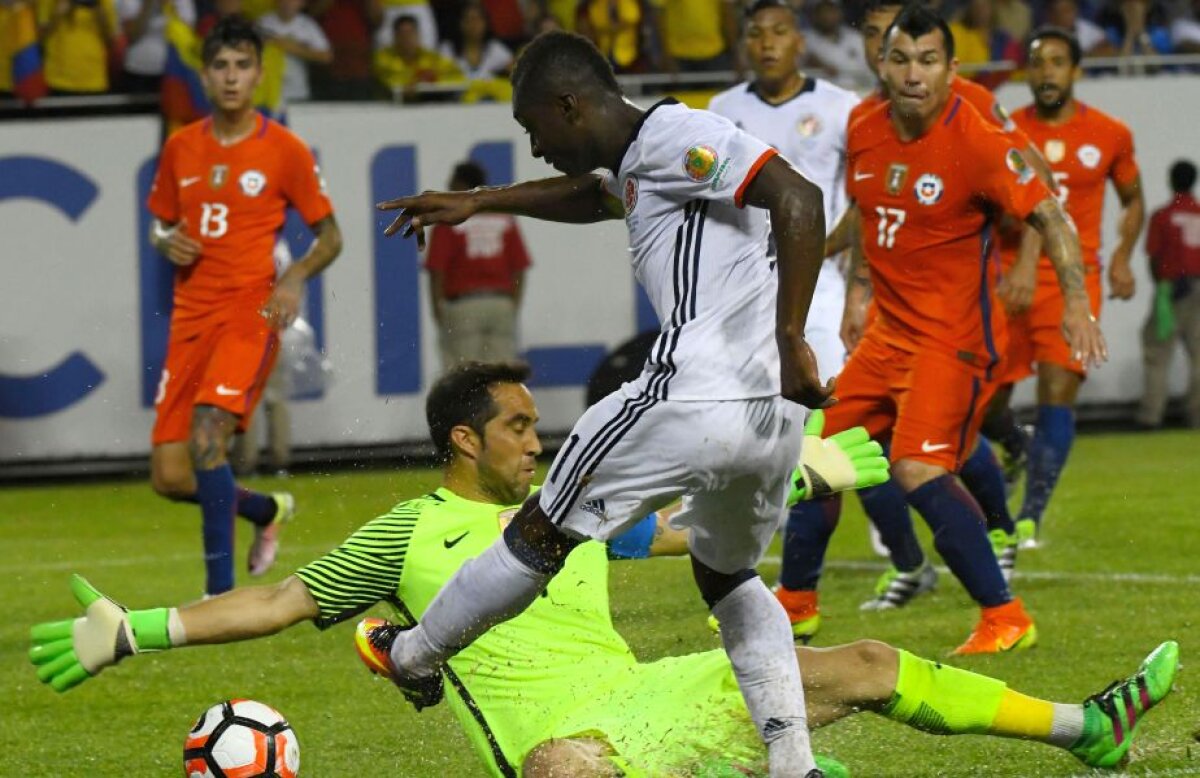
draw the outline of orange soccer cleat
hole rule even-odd
[[[953,655],[964,655],[990,653],[997,653],[1032,648],[1037,642],[1037,630],[1032,618],[1025,612],[1021,598],[1015,598],[1009,602],[999,606],[983,608],[980,621],[966,641],[953,651]]]
[[[361,620],[355,630],[355,646],[360,658],[372,672],[390,679],[398,688],[406,699],[419,711],[440,702],[444,693],[441,672],[431,676],[416,678],[403,675],[391,664],[390,649],[397,636],[412,627],[392,624],[383,619],[367,617]]]
[[[788,590],[781,585],[775,589],[775,595],[787,612],[792,629],[794,639],[806,645],[814,637],[820,626],[821,619],[818,602],[818,593],[814,590]]]

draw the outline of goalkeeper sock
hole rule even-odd
[[[1035,434],[1030,448],[1027,469],[1026,491],[1019,517],[1032,519],[1040,524],[1044,511],[1068,457],[1075,436],[1074,415],[1073,409],[1069,406],[1041,405],[1038,410]]]
[[[882,542],[888,550],[891,563],[899,572],[912,572],[918,570],[925,562],[925,555],[915,534],[909,508],[903,492],[893,478],[880,485],[857,490],[857,494],[864,511],[878,532]]]
[[[926,521],[932,530],[935,547],[947,565],[977,603],[982,607],[991,607],[1008,603],[1012,598],[984,529],[984,518],[977,503],[952,474],[946,474],[927,482],[907,494],[908,501]]]
[[[896,687],[891,699],[882,712],[886,717],[929,733],[946,735],[979,734],[1041,741],[1066,748],[1078,740],[1083,731],[1083,706],[1057,704],[1028,696],[1010,689],[1001,681],[968,671],[923,659],[903,650],[898,650],[899,663]]]
[[[236,487],[231,467],[227,463],[213,469],[195,471],[197,487],[197,500],[200,504],[203,520],[202,528],[206,574],[206,585],[205,592],[209,595],[216,595],[232,589],[234,585],[233,550],[233,524]]]
[[[963,465],[959,474],[967,488],[977,501],[985,516],[988,530],[1000,529],[1011,536],[1015,531],[1015,525],[1008,507],[1004,477],[995,455],[987,441],[980,437],[973,452]]]
[[[828,497],[797,503],[789,511],[784,533],[780,585],[789,590],[815,590],[821,575],[825,553],[840,516],[841,494],[835,494]]]

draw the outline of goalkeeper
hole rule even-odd
[[[71,586],[86,611],[83,618],[33,627],[31,657],[42,681],[63,692],[129,655],[192,644],[223,643],[269,635],[305,620],[323,629],[354,617],[380,601],[390,604],[401,622],[413,623],[455,569],[490,545],[529,492],[540,447],[535,429],[537,414],[521,367],[476,364],[464,365],[440,379],[430,392],[426,409],[432,438],[446,462],[442,487],[432,493],[400,504],[355,532],[345,543],[275,586],[243,588],[181,608],[125,611],[76,575]],[[578,547],[542,596],[523,614],[493,629],[450,661],[444,675],[450,705],[491,775],[697,775],[713,765],[761,768],[766,752],[746,710],[724,652],[717,650],[640,664],[611,624],[607,587],[608,556],[603,545],[590,541]],[[1021,695],[997,680],[931,662],[872,640],[826,649],[799,648],[810,725],[819,726],[864,709],[938,734],[984,734],[1037,740],[1067,748],[1088,765],[1112,765],[1124,757],[1140,717],[1169,692],[1178,659],[1176,643],[1165,643],[1152,653],[1133,676],[1081,704],[1058,705]],[[877,478],[881,468],[872,448],[848,444],[855,457],[838,452],[847,439],[836,437],[819,445],[806,439],[801,470],[812,471],[805,483],[837,491]],[[370,619],[360,627],[360,651],[386,672],[386,658],[371,651],[370,638],[397,628]]]

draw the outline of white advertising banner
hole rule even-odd
[[[0,124],[0,228],[4,276],[0,322],[0,464],[34,460],[128,456],[147,452],[169,308],[171,267],[147,245],[145,199],[154,166],[159,125],[150,117],[13,122]],[[429,313],[426,283],[413,241],[381,237],[389,216],[375,211],[377,201],[423,189],[444,188],[453,165],[469,157],[483,164],[493,184],[553,174],[550,168],[529,155],[528,142],[506,105],[413,107],[350,104],[299,106],[290,111],[290,124],[317,152],[345,239],[343,255],[310,290],[306,314],[335,369],[323,394],[293,404],[294,441],[299,446],[343,446],[422,440],[425,436],[424,393],[439,371],[435,326]],[[583,383],[602,355],[648,322],[632,281],[621,222],[579,227],[522,220],[521,226],[532,261],[520,322],[520,342],[535,370],[535,387],[545,430],[566,430],[583,409]],[[1166,169],[1179,156],[1199,156],[1190,128],[1200,119],[1200,78],[1162,77],[1151,80],[1098,80],[1080,85],[1080,97],[1125,120],[1134,130],[1150,209],[1167,200]],[[1138,299],[1105,303],[1104,322],[1113,360],[1085,383],[1082,402],[1129,402],[1141,392],[1139,334],[1150,300],[1144,256],[1138,247]],[[295,253],[308,245],[307,229],[293,218],[284,232]],[[1028,102],[1027,88],[1019,84],[1003,88],[1002,99],[1010,108]],[[1113,245],[1114,219],[1107,218],[1105,244]],[[1172,376],[1177,390],[1183,383],[1179,365]]]

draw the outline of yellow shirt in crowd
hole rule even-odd
[[[664,45],[668,53],[676,59],[703,60],[719,56],[726,48],[723,27],[723,4],[729,0],[652,0],[660,13],[665,14],[666,38]]]
[[[57,20],[43,41],[44,72],[47,84],[54,89],[77,92],[103,92],[109,89],[108,68],[108,51],[101,25],[107,26],[109,40],[117,36],[117,18],[114,0],[96,0],[95,5],[87,6],[73,2],[65,17]],[[37,11],[39,27],[46,28],[55,19],[56,7],[61,0],[38,0]]]
[[[392,88],[402,88],[418,83],[440,83],[461,81],[465,80],[465,76],[454,62],[436,52],[421,48],[416,59],[413,63],[407,62],[391,49],[376,50],[374,66],[377,77],[386,85]]]

